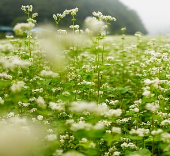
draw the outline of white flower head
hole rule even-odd
[[[45,99],[44,101],[43,97],[39,96],[36,100],[36,101],[38,105],[38,106],[43,107],[47,106],[45,104]]]
[[[112,132],[114,133],[121,134],[121,128],[119,127],[112,127]]]

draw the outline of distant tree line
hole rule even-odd
[[[140,18],[134,10],[131,10],[120,2],[119,0],[0,0],[0,25],[11,26],[13,26],[17,23],[24,22],[26,22],[26,16],[22,11],[21,9],[20,9],[22,5],[33,5],[33,10],[34,12],[38,12],[39,16],[36,18],[39,24],[40,23],[45,23],[49,22],[54,23],[52,15],[54,14],[61,13],[66,9],[71,9],[77,7],[79,9],[78,13],[76,17],[76,24],[79,24],[82,28],[84,20],[87,16],[92,16],[92,12],[95,11],[100,11],[105,15],[110,15],[116,18],[117,20],[116,22],[112,22],[112,24],[110,27],[110,32],[115,34],[119,34],[121,33],[120,29],[123,27],[126,27],[126,33],[129,34],[133,34],[138,31],[142,32],[144,34],[148,33],[141,21]],[[71,18],[72,17],[68,16],[61,21],[60,26],[64,27],[68,27],[71,23]]]

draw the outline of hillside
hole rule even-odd
[[[100,0],[62,0],[64,1],[58,0],[24,0],[1,0],[0,3],[0,25],[13,26],[17,23],[20,22],[24,22],[26,21],[26,17],[24,13],[20,9],[22,5],[28,5],[32,4],[34,8],[34,12],[38,12],[40,14],[37,18],[38,23],[50,22],[54,23],[53,20],[52,15],[57,13],[61,13],[66,9],[71,9],[77,7],[80,9],[76,18],[77,19],[76,23],[83,27],[83,22],[86,16],[92,16],[92,12],[95,11],[100,11],[105,15],[109,15],[114,16],[117,20],[117,21],[113,23],[110,29],[110,32],[115,34],[119,34],[122,27],[126,27],[127,29],[126,33],[129,34],[133,34],[137,31],[141,31],[144,34],[148,33],[147,32],[140,18],[134,10],[129,9],[118,0],[104,0],[106,1]],[[72,18],[68,17],[61,22],[60,26],[67,27],[71,24],[71,19]],[[11,6],[16,6],[14,7]]]

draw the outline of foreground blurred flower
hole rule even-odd
[[[18,35],[22,35],[28,31],[28,30],[32,29],[35,25],[34,23],[30,22],[26,23],[19,23],[15,25],[14,29],[13,29],[16,34]]]
[[[39,135],[42,134],[39,129],[34,126],[30,124],[26,118],[13,117],[0,123],[0,155],[3,156],[21,156],[28,155],[32,154],[32,155],[40,153],[40,149],[41,145],[39,140],[43,136]]]
[[[63,156],[84,156],[84,154],[74,151],[69,151],[71,152],[68,152],[62,155]]]

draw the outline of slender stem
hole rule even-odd
[[[152,156],[154,156],[155,152],[155,146],[154,139],[153,137],[152,144]],[[152,125],[152,132],[154,129],[154,125],[153,112],[152,114],[152,123],[151,121]]]
[[[28,31],[28,48],[30,55],[31,58],[31,27]],[[28,11],[28,20],[30,17],[30,15]]]

